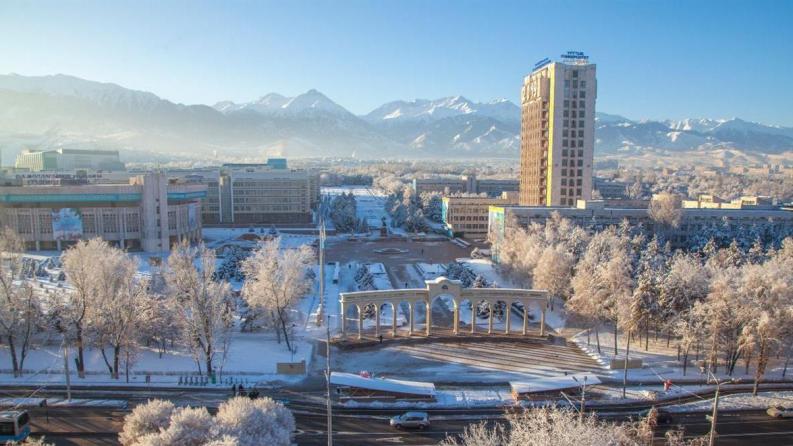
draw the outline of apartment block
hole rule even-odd
[[[594,124],[597,89],[596,80],[596,66],[590,63],[587,56],[579,52],[569,52],[561,56],[561,61],[543,60],[537,63],[533,71],[525,78],[521,93],[521,115],[520,204],[527,206],[574,206],[579,199],[590,200],[592,191],[592,172],[594,148]]]

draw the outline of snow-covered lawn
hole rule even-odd
[[[422,275],[424,280],[431,280],[444,275],[446,271],[445,265],[441,264],[421,263],[417,263],[415,266]]]
[[[299,362],[304,360],[309,364],[312,356],[313,342],[300,334],[293,340],[296,351],[294,355],[287,349],[284,343],[278,344],[273,333],[243,333],[235,332],[226,361],[222,364],[220,354],[216,358],[217,371],[227,377],[244,376],[250,381],[293,381],[297,378],[292,375],[276,375],[276,366],[277,362]],[[144,384],[146,375],[151,375],[152,384],[176,384],[182,376],[197,372],[197,367],[193,358],[185,352],[169,351],[160,357],[158,351],[143,349],[130,370],[130,382]],[[49,345],[31,351],[25,363],[25,369],[30,371],[17,379],[8,373],[10,362],[8,351],[5,345],[0,351],[0,368],[3,372],[0,376],[0,382],[22,384],[61,383],[65,381],[63,373],[63,349],[58,345]],[[99,350],[88,348],[85,353],[87,376],[84,380],[77,378],[74,364],[75,350],[70,350],[70,366],[73,384],[80,384],[84,382],[126,384],[122,366],[122,375],[119,381],[111,379]]]
[[[695,353],[689,354],[689,364],[684,376],[682,363],[677,359],[677,350],[675,340],[670,340],[668,348],[665,336],[659,336],[657,340],[651,332],[647,350],[645,350],[645,340],[643,336],[640,341],[636,339],[631,342],[630,358],[642,359],[642,369],[628,369],[628,380],[661,382],[667,379],[674,381],[704,381],[708,376],[698,368]],[[571,338],[581,349],[605,368],[609,367],[611,360],[615,357],[613,331],[601,330],[600,335],[600,354],[597,349],[595,333],[591,333],[588,344],[586,329]],[[728,379],[733,378],[745,383],[754,381],[755,360],[746,371],[744,360],[739,360],[733,375],[729,376],[724,372],[724,368],[721,363],[716,374],[720,379]],[[772,357],[765,375],[765,379],[781,379],[784,367],[784,358],[778,358]],[[624,356],[627,338],[620,334],[618,338],[619,359]],[[623,375],[622,369],[608,371],[613,376],[621,379]],[[790,380],[790,371],[786,375]]]

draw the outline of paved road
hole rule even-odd
[[[399,431],[388,426],[388,418],[402,409],[364,409],[342,408],[334,410],[334,438],[337,445],[364,445],[399,444],[422,445],[435,444],[447,435],[459,433],[471,423],[486,419],[488,423],[503,422],[503,410],[495,408],[475,409],[447,409],[429,410],[433,426],[425,431]],[[117,445],[117,435],[126,410],[74,408],[66,409],[49,408],[49,422],[44,409],[32,409],[33,430],[36,435],[44,435],[58,446]],[[719,415],[718,431],[719,435],[718,445],[761,445],[768,446],[793,444],[793,420],[779,420],[768,417],[761,411],[724,412]],[[287,389],[278,389],[264,392],[285,401],[296,416],[298,430],[295,440],[298,445],[326,444],[325,417],[320,391],[298,392]],[[160,389],[148,394],[141,391],[130,398],[130,405],[137,404],[151,396],[169,398],[181,405],[187,404],[215,406],[229,396],[222,391],[209,389],[196,391]],[[703,413],[673,415],[672,423],[658,428],[656,444],[661,445],[664,431],[681,426],[688,436],[705,435],[711,426]],[[93,389],[76,391],[74,397],[85,398],[109,397],[120,394],[118,390]],[[629,415],[603,413],[602,417],[615,420],[625,420]],[[11,394],[22,391],[3,389],[3,393]],[[52,392],[52,396],[60,396],[60,392]],[[41,396],[46,396],[47,391],[43,391]]]
[[[362,446],[387,444],[430,445],[436,444],[448,435],[458,434],[468,425],[478,418],[475,412],[467,411],[463,419],[447,419],[455,415],[431,415],[432,426],[424,431],[400,431],[387,425],[390,412],[376,415],[364,414],[342,413],[334,416],[334,443],[338,445]],[[117,433],[125,412],[103,409],[50,409],[50,423],[46,422],[44,411],[37,409],[32,411],[33,419],[33,430],[37,435],[43,432],[49,440],[60,446],[78,446],[117,445]],[[718,428],[719,435],[717,444],[725,446],[761,444],[765,446],[786,445],[793,443],[793,420],[772,419],[760,412],[720,413]],[[325,416],[321,414],[296,413],[298,429],[295,442],[300,445],[326,445]],[[711,425],[701,414],[683,414],[675,416],[670,424],[658,429],[655,444],[662,445],[664,432],[669,429],[683,428],[688,437],[706,435]],[[485,420],[492,424],[503,420]]]

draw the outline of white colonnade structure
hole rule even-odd
[[[375,306],[375,336],[381,336],[381,310],[384,305],[391,306],[392,321],[390,321],[391,335],[397,337],[397,317],[399,306],[406,302],[408,310],[408,335],[421,334],[428,336],[432,335],[432,304],[435,299],[443,296],[452,301],[453,323],[452,330],[455,335],[461,334],[460,326],[461,322],[469,322],[471,334],[476,333],[477,306],[483,302],[487,304],[488,312],[488,335],[493,333],[494,307],[501,302],[506,304],[504,334],[512,334],[511,319],[511,310],[514,302],[522,304],[522,327],[519,334],[526,335],[528,331],[529,315],[532,306],[540,312],[540,335],[545,336],[545,312],[548,305],[548,291],[542,290],[499,288],[464,288],[460,281],[449,279],[445,277],[425,281],[425,288],[378,290],[340,293],[340,305],[342,337],[346,338],[346,311],[353,306],[357,309],[357,338],[361,339],[363,335],[364,310],[368,307]],[[422,333],[416,331],[414,315],[418,307],[424,307],[425,321]],[[471,303],[471,315],[469,321],[461,321],[460,307],[466,300]]]

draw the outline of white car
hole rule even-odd
[[[767,414],[772,417],[777,418],[793,418],[793,408],[786,408],[782,406],[776,406],[767,408]]]
[[[426,429],[430,424],[428,414],[424,412],[408,412],[404,414],[396,416],[390,419],[390,425],[398,429],[405,428],[411,428]]]

